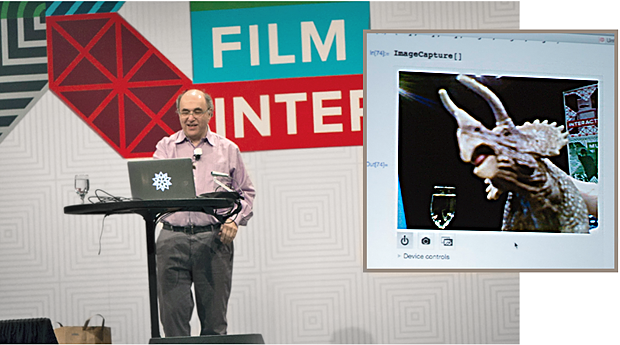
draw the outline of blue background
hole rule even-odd
[[[225,10],[202,11],[192,12],[191,17],[194,83],[207,83],[321,76],[359,74],[363,74],[363,31],[369,28],[369,2],[345,2],[339,3],[309,4]],[[311,39],[312,62],[302,62],[301,21],[313,21],[321,39],[324,42],[332,20],[344,19],[345,23],[346,60],[336,61],[336,36],[331,46],[327,60],[322,61]],[[240,26],[241,34],[223,35],[222,42],[241,42],[241,50],[223,51],[223,68],[213,68],[213,54],[212,27]],[[270,65],[269,60],[269,47],[268,26],[271,22],[278,24],[278,55],[295,55],[295,63]],[[258,25],[260,61],[260,65],[250,66],[250,52],[249,25]]]

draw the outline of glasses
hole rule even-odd
[[[177,111],[178,114],[183,117],[187,117],[191,114],[193,114],[195,118],[196,117],[201,117],[208,113],[210,110],[211,109],[205,110],[204,110],[200,108],[197,108],[193,110],[189,110],[185,109],[181,111]]]

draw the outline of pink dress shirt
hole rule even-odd
[[[242,160],[239,148],[232,141],[208,130],[206,135],[196,147],[191,143],[182,130],[162,139],[157,143],[155,152],[153,156],[155,159],[172,158],[192,158],[194,165],[194,178],[197,195],[210,192],[222,190],[215,182],[211,174],[212,171],[226,173],[231,176],[233,189],[239,192],[244,198],[241,202],[242,209],[239,214],[231,218],[239,225],[247,225],[248,220],[253,216],[252,208],[255,190]],[[175,212],[162,220],[176,226],[196,225],[201,226],[218,223],[215,217],[201,212]],[[194,157],[194,151],[197,147],[202,149],[202,155],[197,161]]]

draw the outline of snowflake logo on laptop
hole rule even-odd
[[[161,173],[153,175],[155,176],[152,180],[154,181],[153,186],[155,186],[156,190],[160,190],[163,192],[167,189],[172,185],[171,181],[171,177],[169,177],[167,173],[164,173],[160,171],[160,172]]]

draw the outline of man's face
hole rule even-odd
[[[197,90],[190,90],[183,95],[179,103],[179,109],[178,109],[181,126],[185,134],[190,140],[194,142],[198,141],[206,135],[207,131],[207,126],[212,116],[212,110],[207,108],[207,103],[203,93]]]

